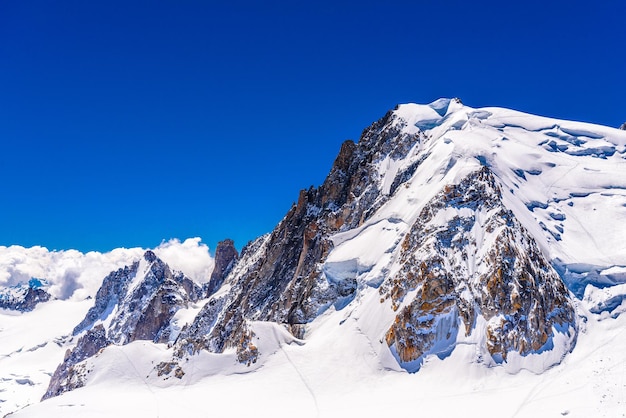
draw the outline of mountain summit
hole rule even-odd
[[[246,245],[239,255],[230,239],[219,243],[214,270],[203,286],[174,271],[149,250],[142,259],[107,276],[85,316],[72,323],[73,333],[58,344],[67,350],[44,395],[46,401],[25,410],[40,411],[81,386],[81,393],[95,394],[112,383],[138,379],[146,385],[166,392],[179,385],[202,388],[204,384],[225,395],[217,385],[243,384],[267,378],[274,382],[290,381],[288,369],[304,389],[296,399],[311,397],[316,414],[332,406],[333,393],[353,384],[362,392],[348,395],[367,411],[372,407],[371,387],[357,382],[389,382],[396,392],[408,392],[404,385],[439,388],[467,397],[483,386],[494,395],[517,378],[521,387],[540,385],[527,376],[550,376],[561,384],[572,373],[585,380],[586,367],[572,371],[570,364],[582,364],[579,356],[595,358],[603,353],[586,334],[608,335],[624,321],[626,290],[626,132],[618,129],[541,117],[501,108],[470,108],[457,99],[440,99],[427,105],[401,104],[363,131],[359,142],[345,141],[323,185],[301,191],[297,200],[274,230]],[[252,397],[263,406],[283,397],[263,391]],[[120,353],[134,367],[133,377],[119,369]],[[458,375],[468,380],[452,390],[446,376]],[[521,405],[525,395],[512,392],[502,398]],[[389,407],[402,412],[404,400]],[[555,367],[562,371],[559,377],[549,373]],[[616,398],[608,407],[616,407],[622,401]],[[569,414],[569,409],[559,406],[557,412]],[[431,409],[437,401],[424,401]]]

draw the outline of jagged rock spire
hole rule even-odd
[[[234,245],[234,241],[231,239],[226,239],[219,242],[216,249],[215,256],[215,265],[207,286],[207,296],[209,296],[216,292],[221,286],[224,280],[238,259],[239,255]]]

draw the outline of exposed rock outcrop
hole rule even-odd
[[[136,274],[139,264],[139,260],[130,266],[126,266],[115,271],[106,276],[96,294],[94,306],[90,308],[84,319],[75,327],[72,334],[76,335],[92,326],[99,320],[103,320],[110,315],[114,307],[120,303],[126,295],[129,283]]]
[[[219,242],[215,252],[215,265],[209,281],[207,284],[206,296],[210,296],[220,288],[229,272],[231,271],[238,259],[239,255],[234,245],[234,241],[230,239],[226,239]]]
[[[106,336],[106,332],[103,325],[99,324],[85,333],[78,341],[75,348],[67,351],[64,361],[57,368],[52,377],[47,390],[42,399],[43,400],[60,395],[62,393],[85,386],[86,371],[86,367],[79,363],[84,360],[95,355],[110,343]]]
[[[197,302],[203,293],[202,288],[182,273],[178,272],[172,273],[169,267],[151,251],[147,251],[141,260],[109,274],[98,291],[93,306],[82,321],[74,330],[73,334],[78,335],[84,332],[74,349],[68,353],[63,363],[57,368],[44,398],[48,398],[84,385],[85,381],[85,360],[94,355],[100,350],[111,344],[123,345],[136,340],[149,340],[156,343],[171,343],[177,336],[178,330],[172,328],[172,320],[179,309],[188,307],[189,302]]]
[[[475,331],[484,333],[485,349],[495,362],[505,361],[511,350],[526,355],[550,344],[556,332],[562,332],[575,342],[574,312],[567,290],[530,235],[503,203],[499,186],[489,168],[485,167],[458,184],[446,187],[426,206],[405,238],[400,253],[402,267],[400,272],[386,281],[380,289],[383,300],[390,299],[392,308],[400,311],[384,337],[400,363],[414,372],[424,355],[435,353],[443,355],[453,350],[461,326],[466,336]],[[298,201],[273,232],[244,249],[240,261],[225,281],[231,286],[229,293],[211,301],[181,335],[176,345],[176,357],[192,354],[202,349],[218,353],[229,347],[244,350],[249,321],[271,321],[284,324],[296,337],[303,337],[307,323],[333,304],[352,299],[359,288],[354,278],[330,282],[320,270],[333,245],[329,237],[338,232],[354,229],[364,222],[393,196],[397,189],[411,178],[429,153],[424,153],[396,172],[393,181],[384,186],[377,167],[382,163],[403,159],[424,139],[419,131],[411,135],[406,133],[406,122],[391,112],[365,131],[359,143],[344,142],[329,175],[320,187],[301,191]],[[487,324],[484,329],[476,329],[479,315]],[[412,300],[404,301],[405,295],[417,291]]]
[[[19,284],[19,285],[3,289],[0,288],[0,309],[5,309],[23,312],[31,311],[40,303],[46,302],[50,300],[51,296],[44,287],[47,282],[37,279],[32,279],[27,283]]]
[[[0,299],[0,309],[6,309],[24,312],[31,311],[40,303],[50,301],[51,296],[45,289],[28,287],[20,297],[13,297],[5,299]]]
[[[196,302],[203,294],[202,288],[179,271],[172,273],[168,266],[151,251],[147,251],[142,260],[113,272],[106,277],[96,295],[94,306],[88,312],[86,316],[74,330],[72,335],[76,335],[113,314],[107,333],[109,339],[116,344],[123,344],[139,339],[147,339],[156,342],[167,342],[169,321],[178,309],[185,307],[189,301]]]
[[[466,337],[473,332],[484,333],[485,348],[496,362],[506,360],[508,352],[515,351],[522,355],[540,351],[559,332],[567,334],[575,333],[574,309],[567,290],[560,278],[540,252],[534,240],[510,211],[504,207],[499,187],[492,173],[486,166],[457,185],[450,186],[438,194],[423,210],[403,242],[401,255],[402,269],[380,288],[380,293],[392,302],[392,309],[400,311],[386,335],[386,341],[400,362],[413,372],[419,368],[419,363],[425,354],[446,354],[453,350],[457,337],[459,323],[463,325]],[[483,317],[487,324],[485,329],[476,329],[476,318]],[[412,301],[406,301],[405,297],[414,290],[418,290]]]
[[[349,140],[344,142],[328,176],[320,187],[301,191],[298,200],[271,234],[263,237],[243,249],[238,263],[225,280],[232,287],[229,293],[206,305],[190,326],[181,335],[177,343],[177,355],[190,354],[205,349],[214,352],[221,352],[228,347],[242,348],[247,320],[270,321],[285,324],[295,336],[302,336],[304,326],[326,308],[339,300],[355,296],[356,282],[332,283],[321,277],[321,266],[332,247],[330,236],[334,233],[358,227],[389,199],[389,194],[383,193],[377,164],[385,158],[402,159],[418,143],[419,135],[408,135],[401,130],[407,124],[390,112],[364,131],[358,144]]]

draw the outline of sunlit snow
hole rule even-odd
[[[63,299],[39,305],[32,313],[0,312],[0,414],[23,408],[14,417],[235,415],[312,417],[397,415],[509,417],[563,416],[572,417],[620,417],[626,409],[626,247],[626,132],[595,125],[540,117],[500,108],[472,109],[455,100],[441,99],[428,105],[403,104],[394,111],[403,130],[418,140],[404,159],[377,161],[379,189],[388,196],[395,175],[420,160],[413,174],[373,216],[357,228],[331,236],[334,246],[320,271],[330,283],[356,279],[359,292],[346,306],[332,306],[308,326],[303,341],[295,338],[280,324],[256,322],[252,324],[261,358],[249,367],[237,362],[235,352],[216,354],[203,352],[188,359],[182,378],[157,376],[154,365],[172,358],[168,346],[139,340],[124,346],[111,346],[88,360],[90,372],[86,386],[40,403],[49,376],[74,342],[68,335],[90,306],[86,296],[93,296],[102,278],[112,270],[141,257],[141,249],[118,250],[105,254],[48,251],[42,248],[0,247],[0,286],[37,276],[52,281],[54,295]],[[377,287],[399,268],[397,257],[399,244],[428,201],[446,185],[455,183],[485,164],[490,167],[502,187],[504,203],[531,234],[575,296],[579,336],[572,352],[562,355],[573,342],[561,332],[550,342],[557,348],[521,356],[512,352],[504,364],[497,364],[480,349],[484,344],[478,331],[465,336],[453,322],[441,321],[441,336],[457,332],[455,343],[442,337],[433,354],[420,359],[419,372],[412,374],[399,366],[383,337],[396,313],[381,299]],[[155,250],[170,266],[204,282],[214,265],[207,249],[198,239],[165,243]],[[174,337],[198,312],[205,301],[178,312],[173,322]],[[444,222],[455,213],[441,210],[435,222]],[[477,241],[494,239],[476,229]],[[478,318],[476,328],[486,328],[485,318]],[[72,291],[67,290],[68,272],[72,272]]]

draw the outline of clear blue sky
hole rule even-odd
[[[331,1],[39,1],[7,0],[0,2],[0,245],[42,245],[51,249],[108,250],[118,247],[154,247],[164,239],[200,236],[213,250],[218,240],[231,236],[239,247],[260,234],[270,231],[297,198],[298,190],[323,182],[343,139],[357,139],[362,130],[396,104],[407,102],[428,103],[440,97],[460,97],[468,106],[503,106],[538,114],[617,126],[626,120],[626,40],[625,7],[621,1],[526,1],[522,2],[414,1],[343,2]]]

